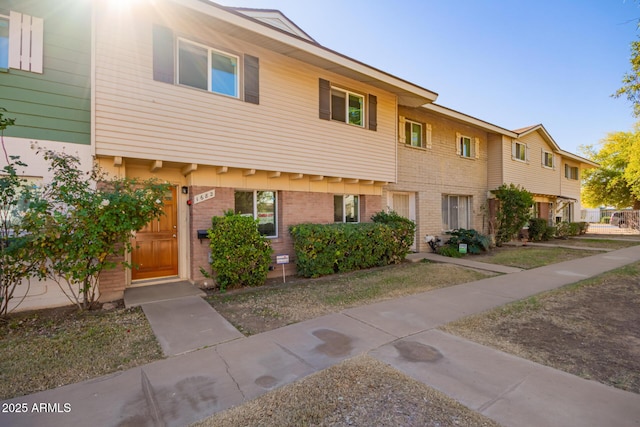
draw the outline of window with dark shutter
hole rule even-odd
[[[153,79],[157,81],[173,84],[175,80],[174,75],[174,38],[171,29],[163,26],[155,25],[153,27]]]
[[[368,119],[369,129],[373,131],[377,131],[377,97],[374,95],[369,95],[369,114]]]
[[[329,120],[331,119],[331,86],[329,81],[323,79],[319,79],[319,115],[320,119]]]
[[[255,104],[259,104],[259,58],[248,55],[244,55],[244,101]]]

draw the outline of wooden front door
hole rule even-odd
[[[133,240],[132,263],[133,263],[132,280],[156,278],[168,276],[176,276],[178,272],[178,254],[177,221],[176,189],[172,188],[165,198],[164,203],[164,214],[157,220],[151,222],[141,230],[137,232]]]

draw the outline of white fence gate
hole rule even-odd
[[[602,211],[600,216],[595,215],[591,212],[583,213],[583,221],[589,222],[589,227],[586,233],[595,234],[633,235],[640,235],[640,210],[620,210],[616,211]]]

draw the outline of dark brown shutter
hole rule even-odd
[[[369,114],[368,119],[369,125],[369,129],[373,131],[377,131],[377,97],[374,95],[368,95],[369,103]]]
[[[174,75],[174,38],[171,29],[163,26],[153,25],[153,78],[154,80],[172,84],[175,82]]]
[[[330,105],[331,99],[331,86],[329,81],[323,79],[319,79],[319,115],[320,119],[329,120],[331,119],[331,109]]]
[[[245,102],[256,104],[259,104],[259,59],[256,57],[248,55],[244,55],[244,98]]]

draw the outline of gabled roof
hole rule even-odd
[[[320,68],[372,86],[391,93],[397,96],[399,104],[412,107],[416,107],[433,102],[439,94],[375,68],[320,45],[299,29],[287,25],[288,18],[276,11],[271,11],[263,16],[253,17],[255,13],[229,8],[207,0],[168,0],[169,2],[197,12],[214,21],[216,28],[234,37]]]
[[[278,10],[272,9],[260,9],[233,7],[227,7],[228,9],[233,10],[258,20],[266,24],[282,30],[287,31],[294,35],[304,38],[312,42],[317,43],[317,42],[293,22],[286,17],[283,13]]]
[[[539,132],[546,141],[547,141],[554,151],[562,156],[592,167],[599,167],[599,164],[587,159],[572,153],[562,150],[559,146],[551,136],[546,129],[542,124],[535,125],[515,130],[513,132],[517,134],[519,138],[525,136],[534,132]]]

